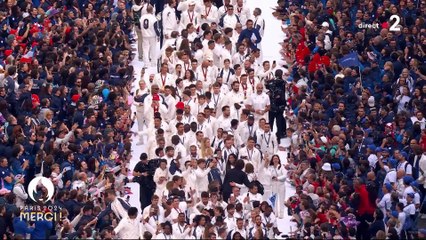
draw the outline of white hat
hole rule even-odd
[[[375,100],[373,96],[370,96],[368,99],[368,103],[369,107],[374,107],[375,105]]]
[[[322,170],[327,171],[331,171],[332,169],[331,168],[331,164],[330,163],[326,163],[322,166]]]
[[[346,76],[344,74],[340,73],[338,74],[336,74],[335,79],[339,78],[343,78]]]
[[[320,139],[322,142],[326,144],[328,141],[326,137],[325,136],[321,136]]]
[[[195,0],[189,0],[188,3],[188,5],[195,5],[196,4]]]
[[[26,18],[30,16],[30,14],[26,12],[24,12],[22,16],[24,18]]]
[[[329,23],[328,22],[324,22],[320,25],[323,27],[329,27]]]

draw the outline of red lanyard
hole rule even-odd
[[[240,14],[242,10],[242,6],[241,8],[239,7],[237,7],[238,14],[239,12]]]
[[[162,74],[161,73],[160,77],[161,75],[162,84],[164,88],[166,82],[167,76],[168,75],[164,76],[164,79]]]
[[[255,89],[254,83],[254,79],[249,79],[250,83],[252,85],[252,89],[254,93],[254,87]]]
[[[205,16],[207,17],[209,14],[211,10],[211,8],[210,6],[207,12],[207,6],[205,9]]]
[[[193,11],[192,13],[192,17],[189,10],[188,12],[188,16],[191,23],[193,23],[193,21],[195,13]]]
[[[207,78],[206,80],[208,69],[206,68],[207,69],[203,68],[202,67],[202,72],[204,77],[204,81],[207,81]]]
[[[246,99],[247,95],[247,83],[243,84],[245,83],[241,83],[241,85],[243,89],[244,93],[244,96]]]

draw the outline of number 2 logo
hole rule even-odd
[[[400,16],[396,15],[392,15],[390,18],[390,22],[393,22],[391,21],[395,20],[393,24],[390,26],[389,30],[392,31],[401,31],[400,27],[398,27],[398,26],[400,22],[401,21]]]

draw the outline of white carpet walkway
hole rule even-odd
[[[276,0],[265,0],[261,1],[257,0],[247,0],[247,3],[252,12],[254,8],[259,7],[262,11],[262,15],[265,20],[265,33],[262,42],[263,59],[271,62],[274,60],[279,61],[281,57],[279,53],[280,47],[279,42],[281,42],[283,38],[283,34],[281,31],[281,23],[272,16],[272,10],[276,5]],[[128,167],[132,171],[139,160],[140,153],[146,152],[146,145],[141,145],[137,146],[138,139],[134,138],[132,144],[132,158]],[[285,215],[283,219],[278,219],[277,225],[278,225],[280,231],[287,235],[291,230],[295,231],[295,224],[290,221],[290,216],[287,215],[287,209],[285,209]],[[140,212],[139,191],[139,187],[137,183],[130,183],[127,186],[131,187],[132,194],[130,196],[129,201],[131,205],[137,207]],[[143,63],[136,58],[132,63],[134,67],[136,80],[133,84],[133,93],[138,87],[138,82],[141,78],[141,71],[143,67]],[[286,198],[287,198],[295,194],[295,189],[290,184],[286,183]],[[151,73],[156,73],[156,68],[150,68],[146,70],[144,78],[147,81]],[[287,162],[286,158],[287,153],[280,150],[279,155],[283,163]],[[135,124],[132,129],[135,133],[137,130],[137,124]],[[131,110],[135,111],[134,106]]]

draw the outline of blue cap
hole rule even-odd
[[[406,195],[414,199],[415,195],[415,194],[411,192]]]
[[[388,192],[389,190],[389,192],[392,191],[392,185],[389,183],[385,183],[384,185]]]
[[[383,149],[380,147],[378,147],[374,150],[377,152],[382,152]]]
[[[405,151],[401,151],[400,153],[404,158],[405,159],[407,160],[408,159],[408,155]]]
[[[410,184],[410,186],[417,188],[419,187],[419,185],[417,181],[412,181]]]
[[[369,146],[368,144],[368,149],[372,150],[370,151],[375,151],[376,150],[376,146],[374,144],[370,144]]]
[[[414,179],[412,176],[404,176],[403,179],[403,183],[406,185],[410,185],[411,183],[412,181],[413,183]]]
[[[396,160],[392,158],[390,158],[388,164],[389,162],[390,167],[395,168],[397,165],[397,160]]]
[[[382,152],[386,152],[389,153],[391,151],[387,148],[382,148]]]
[[[333,169],[339,171],[341,168],[339,163],[333,163],[332,166]]]
[[[393,217],[398,218],[398,214],[399,215],[397,211],[392,211],[391,214]]]

